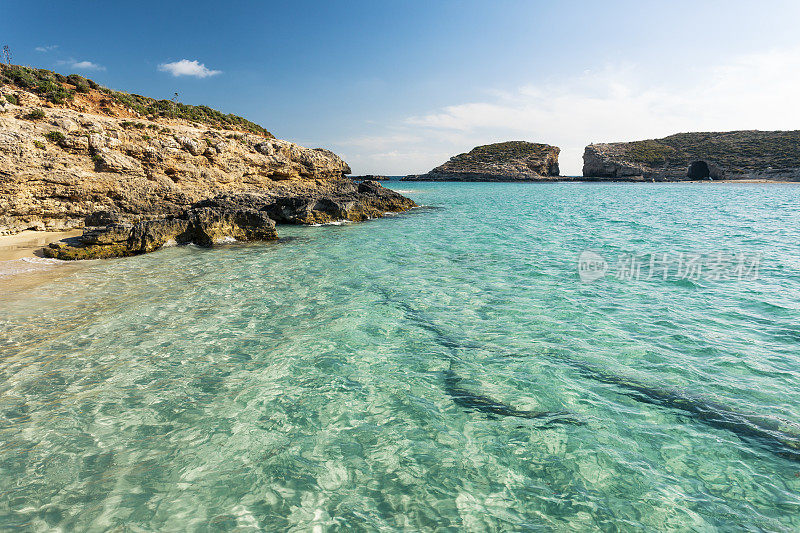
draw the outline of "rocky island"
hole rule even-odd
[[[800,131],[732,131],[727,132],[681,133],[658,139],[624,142],[591,144],[584,149],[583,177],[590,178],[637,181],[720,180],[757,179],[781,181],[800,180]]]
[[[50,245],[46,255],[64,259],[122,256],[151,251],[169,242],[208,245],[225,240],[275,240],[275,223],[310,224],[344,220],[359,221],[415,207],[414,202],[370,180],[358,184],[346,177],[351,168],[335,154],[322,148],[309,149],[274,137],[269,131],[241,117],[221,113],[205,106],[195,106],[113,91],[77,75],[65,76],[46,70],[0,65],[0,236],[31,229],[58,231],[85,227],[84,235],[75,242]]]
[[[509,141],[474,147],[470,152],[457,155],[445,163],[425,174],[405,176],[402,180],[409,181],[531,181],[550,180],[559,176],[558,156],[560,148],[544,144],[521,141]]]

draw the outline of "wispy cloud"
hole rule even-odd
[[[82,60],[80,61],[73,59],[58,61],[58,65],[65,65],[72,69],[90,71],[105,71],[106,67],[87,60]]]
[[[164,63],[158,66],[158,70],[169,73],[176,77],[183,76],[190,76],[200,78],[204,78],[222,73],[220,70],[214,70],[207,68],[204,64],[200,63],[196,60],[190,61],[186,59],[183,59],[179,61],[170,63]]]
[[[39,46],[35,48],[35,51],[39,52],[44,53],[50,52],[56,50],[58,47],[58,45],[49,45],[45,46]]]
[[[651,138],[686,131],[712,131],[743,129],[797,129],[800,125],[800,106],[795,105],[800,84],[800,48],[788,48],[743,56],[710,68],[688,68],[679,80],[652,80],[632,64],[618,64],[584,72],[560,81],[523,86],[512,92],[497,92],[482,101],[458,103],[387,125],[385,133],[339,143],[351,154],[350,164],[357,171],[396,173],[425,171],[476,145],[505,140],[526,140],[554,144],[562,147],[561,166],[563,174],[581,174],[583,147],[590,142],[605,142]]]

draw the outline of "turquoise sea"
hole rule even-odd
[[[23,292],[0,295],[0,530],[62,531],[641,531],[800,531],[800,465],[760,439],[749,439],[693,413],[632,394],[625,382],[771,420],[788,435],[800,432],[800,186],[772,184],[468,184],[390,183],[426,207],[367,223],[314,227],[280,227],[281,242],[215,248],[176,247],[137,257],[88,263]],[[561,413],[540,419],[523,416],[530,411]]]

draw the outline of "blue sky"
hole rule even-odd
[[[535,1],[204,2],[46,2],[1,0],[0,5],[0,43],[12,47],[14,62],[84,74],[109,87],[165,99],[177,92],[185,103],[204,104],[250,118],[282,137],[308,146],[325,146],[344,156],[356,173],[400,174],[424,171],[477,144],[518,138],[562,146],[562,172],[580,174],[582,148],[587,143],[654,137],[681,131],[736,129],[800,129],[800,31],[800,2],[788,1]]]

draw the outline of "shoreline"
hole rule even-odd
[[[68,268],[69,262],[45,258],[39,252],[45,246],[52,242],[80,235],[83,230],[75,230],[56,232],[26,230],[17,234],[0,236],[0,293],[3,297],[12,296],[31,289],[40,284],[74,271],[76,268]]]

